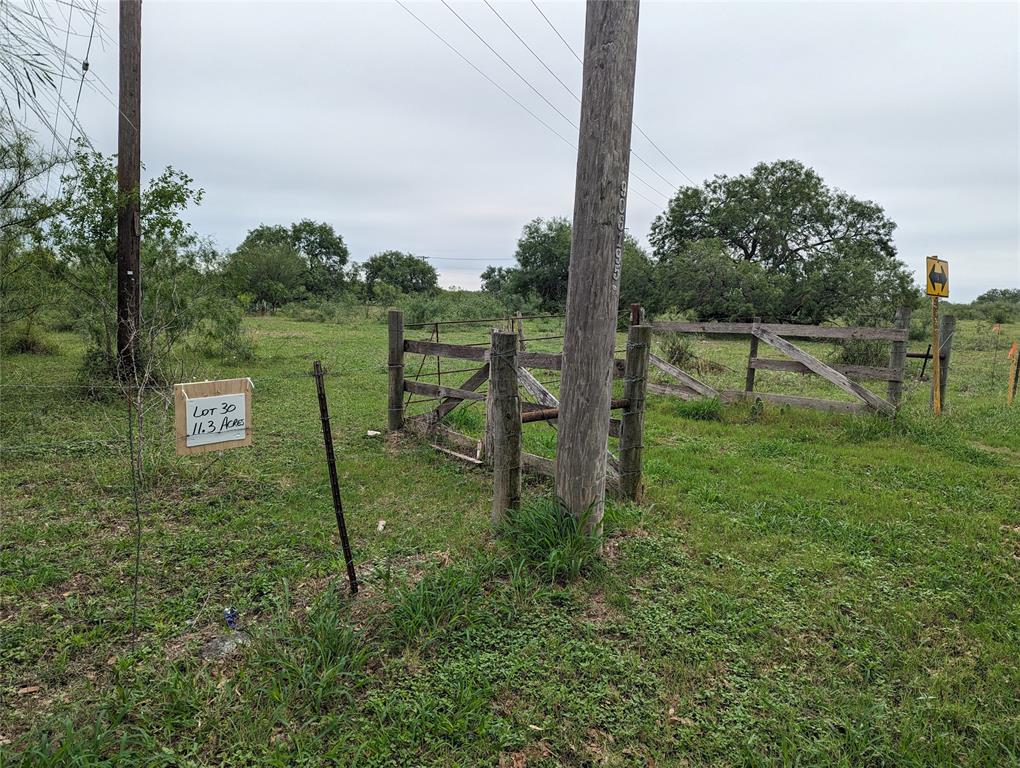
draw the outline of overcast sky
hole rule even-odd
[[[357,262],[384,248],[405,250],[430,258],[446,286],[475,287],[486,264],[510,264],[522,225],[536,216],[571,216],[575,151],[470,67],[395,2],[356,3],[144,2],[142,158],[150,175],[169,163],[189,173],[207,193],[202,205],[187,214],[197,231],[230,249],[257,223],[286,224],[306,217],[329,222],[342,234]],[[896,224],[899,255],[920,276],[926,254],[950,259],[952,300],[969,300],[987,288],[1020,286],[1018,131],[1018,5],[892,4],[641,3],[635,121],[691,179],[746,172],[757,162],[794,158],[814,167],[829,184],[881,204]],[[572,144],[577,130],[518,79],[442,3],[413,3],[413,12]],[[484,4],[457,2],[453,8],[575,124],[580,106]],[[636,131],[632,147],[654,170],[632,159],[632,169],[655,189],[632,178],[627,227],[643,241],[672,188],[686,180]],[[500,13],[568,87],[580,94],[581,66],[530,2],[494,3]],[[80,121],[99,149],[115,151],[117,113],[98,88],[85,90]],[[106,40],[93,45],[90,73],[117,91],[116,5],[100,5]],[[584,4],[539,1],[539,5],[574,50],[582,51]],[[73,36],[72,51],[81,57],[87,39]],[[91,16],[73,24],[86,33]]]

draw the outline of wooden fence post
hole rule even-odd
[[[897,373],[899,380],[889,380],[887,390],[887,398],[894,407],[899,408],[902,396],[903,384],[905,377],[905,370],[907,347],[907,340],[902,342],[892,341],[889,367]],[[897,310],[894,325],[897,329],[901,329],[909,332],[910,319],[912,310],[908,307],[902,307]]]
[[[941,361],[939,372],[940,384],[939,388],[940,402],[940,410],[945,407],[947,385],[950,363],[950,357],[956,321],[955,316],[951,315],[943,315],[939,320]]]
[[[754,317],[753,320],[747,371],[746,373],[745,388],[745,392],[754,392],[754,387],[756,370],[752,365],[757,358],[758,350],[758,338],[752,331],[761,323],[761,317]]]
[[[515,333],[493,330],[490,349],[490,381],[489,385],[492,423],[490,431],[492,444],[493,485],[493,501],[491,519],[493,525],[498,525],[504,521],[508,509],[517,507],[520,501],[521,490],[522,440],[521,406],[518,388],[517,337]]]
[[[397,431],[403,428],[404,420],[404,336],[403,311],[391,308],[388,313],[388,331],[389,335],[388,352],[389,395],[388,400],[388,431]]]
[[[646,389],[651,337],[651,327],[647,325],[631,325],[629,329],[626,354],[624,386],[624,397],[630,402],[622,414],[620,438],[620,485],[623,498],[633,501],[640,501],[642,484],[643,431]]]
[[[1012,359],[1007,390],[1007,405],[1012,405],[1014,400],[1020,378],[1020,346],[1014,341],[1011,350],[1011,355]]]

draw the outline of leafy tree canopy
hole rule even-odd
[[[438,275],[434,267],[423,258],[415,255],[394,250],[389,250],[374,255],[362,265],[365,286],[369,296],[377,295],[377,285],[381,283],[392,287],[403,293],[417,293],[430,291],[438,287]]]
[[[303,261],[306,267],[300,280],[309,293],[324,296],[333,295],[343,289],[345,281],[344,269],[349,259],[349,251],[343,240],[328,223],[304,219],[288,227],[277,225],[261,225],[249,231],[238,250],[250,254],[259,249],[265,249],[279,257],[284,249],[292,249]],[[257,262],[267,264],[271,262],[263,258],[247,261],[251,268]]]
[[[841,317],[890,316],[896,305],[914,303],[916,296],[909,273],[897,259],[892,237],[895,225],[878,205],[827,186],[816,172],[795,160],[757,164],[749,174],[732,177],[720,175],[698,187],[683,187],[653,223],[649,238],[658,261],[682,262],[693,243],[712,240],[732,261],[754,265],[782,291],[782,299],[769,310],[785,319],[815,322]],[[754,314],[767,316],[766,310],[756,306]]]
[[[252,231],[237,249],[228,256],[224,269],[225,282],[233,295],[245,297],[246,301],[260,308],[276,308],[289,301],[299,298],[303,293],[308,270],[306,263],[290,242],[287,230],[283,228],[260,227]],[[282,230],[285,236],[281,240],[274,237],[273,229]]]
[[[515,251],[516,267],[488,267],[482,274],[483,290],[501,295],[506,303],[513,304],[535,297],[542,308],[548,310],[561,308],[566,301],[572,230],[572,225],[565,217],[556,217],[548,219],[536,218],[524,226]],[[649,282],[651,263],[634,238],[628,234],[625,240],[621,281],[621,302],[641,300],[637,297],[643,289],[641,285]]]

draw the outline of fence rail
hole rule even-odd
[[[494,330],[487,348],[481,344],[440,342],[437,323],[404,324],[401,311],[392,309],[389,316],[389,430],[407,429],[425,436],[436,450],[474,466],[489,466],[494,472],[493,521],[498,521],[519,500],[520,471],[547,476],[555,475],[555,460],[529,454],[520,448],[520,430],[524,424],[542,421],[556,429],[560,402],[529,369],[559,371],[562,367],[562,353],[526,351],[526,343],[564,338],[561,333],[525,339],[522,321],[530,318],[516,315],[509,331]],[[624,359],[613,357],[612,377],[624,380],[626,397],[612,400],[607,416],[610,436],[620,439],[620,460],[607,450],[605,461],[607,486],[636,501],[640,496],[644,406],[650,327],[632,325]],[[486,402],[485,436],[479,441],[440,423],[455,409],[465,402]],[[442,379],[442,357],[481,364],[477,369],[457,368],[450,373],[474,373],[457,387],[418,380],[423,377]],[[435,408],[415,416],[406,415],[405,393],[439,403]],[[412,327],[432,328],[430,339],[405,339],[405,330]],[[421,355],[421,363],[405,372],[405,355]],[[424,370],[427,358],[436,357],[436,373]],[[621,418],[612,418],[611,410],[622,410]],[[522,392],[538,402],[522,400]],[[634,342],[634,333],[646,340]],[[487,383],[487,391],[478,391]]]
[[[652,324],[653,333],[687,333],[749,337],[750,344],[744,390],[717,391],[685,372],[652,355],[651,363],[674,381],[669,384],[653,384],[648,388],[654,393],[672,395],[687,399],[695,397],[718,397],[726,403],[758,398],[764,401],[834,412],[877,412],[893,417],[899,406],[905,374],[910,311],[907,307],[897,311],[894,327],[884,328],[856,326],[842,327],[785,323],[763,323],[756,319],[752,323],[732,322],[665,322]],[[792,343],[790,339],[841,341],[852,340],[888,342],[891,346],[889,366],[843,365],[824,362]],[[855,403],[755,391],[757,370],[767,370],[816,375],[856,398]],[[887,397],[883,398],[856,382],[860,379],[887,382]],[[760,341],[784,354],[786,359],[759,357]]]

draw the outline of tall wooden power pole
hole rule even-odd
[[[120,0],[119,11],[120,41],[119,76],[118,177],[119,200],[117,254],[117,347],[119,369],[122,376],[131,375],[135,370],[140,322],[140,162],[141,71],[141,0]]]
[[[574,515],[580,517],[590,509],[587,530],[600,530],[603,513],[610,403],[621,264],[624,243],[639,9],[639,0],[587,0],[583,84],[561,386],[556,488],[558,496]]]

